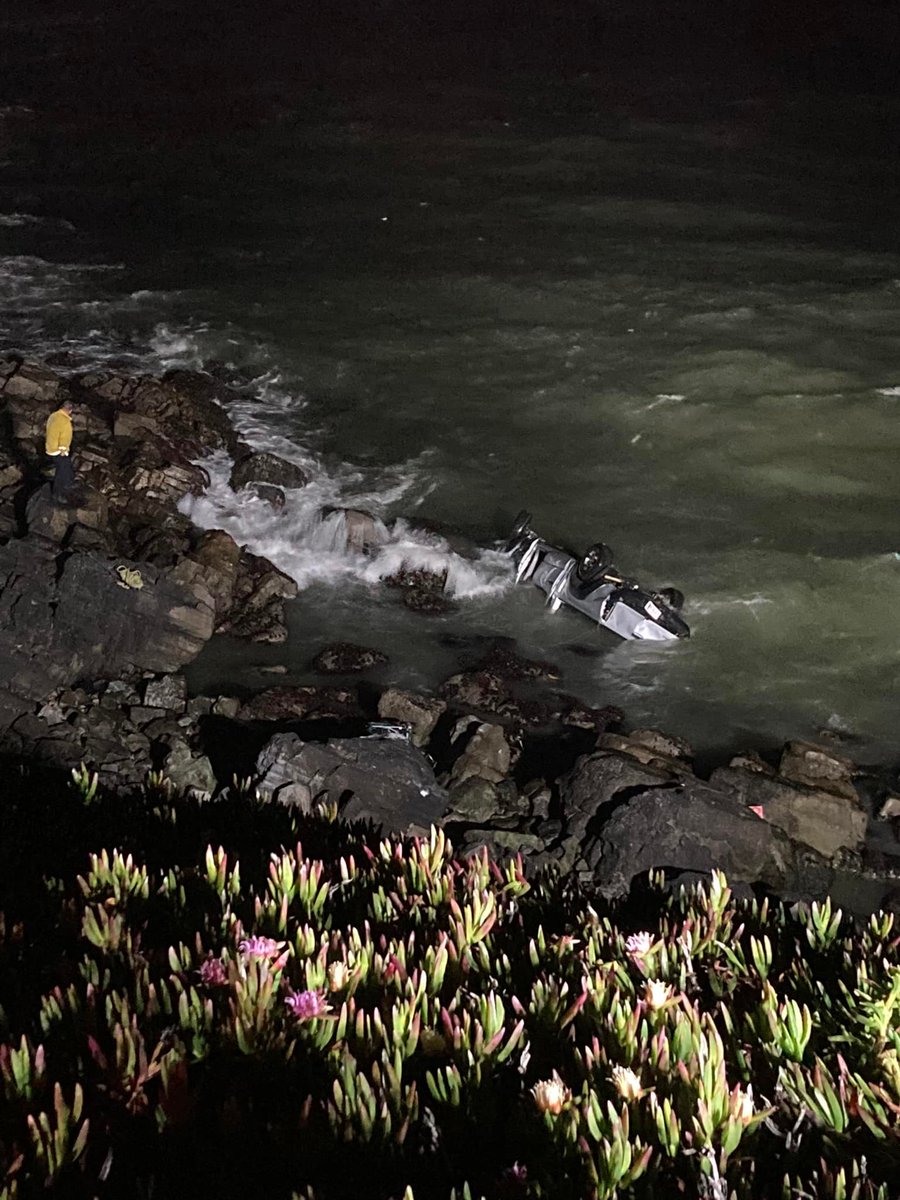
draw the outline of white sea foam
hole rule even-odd
[[[501,592],[513,584],[509,559],[496,551],[472,549],[470,557],[457,552],[439,535],[417,528],[404,518],[382,520],[376,513],[413,483],[409,478],[401,478],[380,493],[371,491],[348,497],[342,493],[341,481],[320,468],[304,489],[287,489],[285,507],[279,511],[247,490],[234,493],[227,482],[232,464],[222,452],[202,463],[210,475],[210,486],[201,497],[186,496],[178,507],[201,528],[224,528],[237,542],[266,557],[293,578],[302,589],[316,583],[336,584],[352,579],[369,584],[379,583],[402,567],[447,573],[446,594],[462,599]],[[342,511],[327,511],[334,507],[363,507],[362,500],[374,515],[383,544],[367,554],[348,548],[345,518]],[[306,458],[304,464],[308,469],[313,461]]]
[[[877,393],[883,396],[890,397],[900,397],[900,386],[891,386],[887,387],[876,389]]]
[[[0,228],[15,228],[44,226],[69,231],[75,231],[75,226],[68,221],[60,218],[48,218],[26,213],[12,212],[14,213],[0,213]]]

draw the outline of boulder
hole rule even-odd
[[[805,786],[833,793],[852,802],[858,799],[856,790],[852,781],[857,769],[853,760],[828,748],[805,741],[796,740],[787,743],[784,748],[779,767],[779,773],[783,778]]]
[[[790,890],[799,865],[794,845],[780,830],[749,812],[741,804],[699,780],[683,781],[627,794],[604,821],[592,845],[583,848],[585,859],[601,892],[610,897],[626,894],[634,877],[651,869],[665,869],[667,873],[724,871],[731,882],[762,883],[777,891]]]
[[[30,538],[0,546],[0,679],[10,694],[41,700],[54,686],[82,678],[118,678],[137,670],[173,672],[197,655],[213,630],[213,601],[201,582],[181,579],[177,568],[166,571],[88,551],[60,555],[47,543]]]
[[[237,715],[241,721],[260,720],[275,721],[317,719],[345,720],[362,718],[363,714],[355,691],[343,688],[303,686],[299,687],[274,687],[259,693],[241,705]]]
[[[226,531],[216,529],[203,532],[189,556],[203,568],[203,580],[214,600],[217,620],[221,621],[232,607],[235,587],[240,569],[241,549]]]
[[[710,777],[710,784],[769,822],[781,829],[790,837],[811,847],[824,857],[830,858],[842,851],[856,852],[862,848],[867,830],[867,817],[854,790],[852,798],[834,792],[792,783],[782,777],[731,767],[717,769]]]
[[[301,467],[277,455],[266,452],[252,452],[236,461],[228,483],[235,492],[253,483],[272,485],[282,488],[303,488],[308,482],[308,475]]]
[[[185,711],[187,699],[187,683],[185,677],[179,674],[171,674],[147,681],[144,691],[144,706],[180,713]]]
[[[388,657],[380,651],[351,643],[335,643],[321,650],[312,661],[312,667],[316,672],[324,674],[345,674],[361,672],[388,663]]]
[[[61,544],[67,540],[71,530],[77,526],[103,533],[108,528],[108,505],[105,497],[94,491],[79,490],[75,493],[76,499],[66,505],[59,504],[52,498],[51,485],[47,482],[29,497],[25,510],[25,524],[28,532],[44,538],[53,543]]]
[[[608,814],[604,810],[634,791],[669,787],[674,779],[670,771],[656,765],[643,763],[630,755],[601,750],[578,760],[572,771],[559,782],[560,797],[565,818],[567,832],[583,842],[594,835]]]
[[[536,835],[519,831],[473,829],[467,831],[462,838],[458,851],[459,858],[464,861],[474,855],[481,854],[485,848],[496,861],[502,863],[519,855],[530,861],[530,869],[534,870],[534,860],[545,848],[542,839]]]
[[[512,760],[512,752],[504,729],[497,724],[480,723],[462,753],[453,764],[450,775],[450,784],[459,784],[472,777],[478,778],[493,783],[498,783],[508,775]]]
[[[415,611],[431,614],[446,612],[453,607],[451,603],[444,595],[448,573],[446,569],[441,572],[430,571],[425,568],[413,568],[403,562],[398,570],[391,575],[385,577],[383,581],[387,586],[401,590],[402,602],[409,608]]]
[[[281,488],[271,484],[254,482],[248,485],[250,490],[260,499],[266,501],[274,509],[279,510],[284,508],[286,501],[285,493]]]
[[[284,612],[284,601],[296,597],[298,590],[296,583],[266,559],[242,549],[232,596],[232,603],[227,614],[219,623],[216,631],[271,644],[280,644],[288,638]]]
[[[502,801],[495,784],[477,776],[470,776],[458,784],[450,787],[448,795],[448,809],[444,819],[445,823],[460,822],[479,826],[488,825],[502,814]]]
[[[507,683],[489,672],[461,672],[445,680],[439,687],[439,694],[447,703],[448,707],[477,714],[488,714],[517,723],[523,722],[525,718],[523,707],[515,700]]]
[[[51,407],[65,391],[64,383],[58,374],[47,367],[40,364],[23,360],[4,359],[6,366],[12,366],[12,370],[7,373],[0,374],[0,393],[7,398],[18,398],[36,402],[44,408],[44,422],[51,411]]]
[[[218,786],[210,760],[204,755],[195,754],[185,740],[176,738],[172,740],[172,745],[163,763],[163,772],[177,793],[197,799],[209,799]]]
[[[558,719],[563,726],[591,731],[602,734],[611,728],[620,726],[624,718],[622,710],[616,706],[610,705],[594,708],[575,697],[562,695],[557,697],[559,712]]]
[[[68,680],[84,675],[100,678],[116,678],[133,669],[172,673],[195,657],[213,634],[215,604],[202,581],[181,570],[185,563],[162,572],[141,563],[107,559],[94,553],[77,553],[66,559],[56,588],[56,609],[54,619],[54,640],[59,652],[80,665],[67,671]]]
[[[498,643],[467,670],[474,672],[485,672],[500,679],[516,681],[527,680],[556,681],[560,676],[560,669],[552,663],[524,658],[508,645]]]
[[[346,548],[360,553],[364,553],[387,542],[388,532],[383,522],[367,511],[354,509],[335,507],[329,507],[323,510],[323,515],[326,519],[336,515],[341,519],[343,527],[343,538]]]
[[[412,744],[421,748],[427,743],[438,721],[447,708],[446,703],[440,699],[391,688],[381,695],[378,702],[378,714],[382,719],[403,721],[410,726]]]
[[[203,468],[195,464],[167,438],[147,433],[141,441],[126,453],[118,462],[121,484],[127,494],[144,494],[167,505],[174,505],[186,494],[199,495],[209,486],[209,476]]]
[[[346,819],[371,821],[389,833],[423,832],[442,817],[447,805],[446,792],[437,785],[431,765],[421,752],[404,740],[372,738],[333,739],[324,744],[301,741],[295,734],[278,734],[264,748],[257,761],[260,789],[269,791],[275,799],[301,797],[306,805],[320,795],[340,804],[340,814]]]
[[[118,403],[124,410],[152,416],[188,458],[198,458],[219,449],[232,452],[238,442],[226,411],[219,399],[228,389],[205,373],[177,370],[168,372],[160,380],[149,377],[128,381]]]
[[[680,740],[648,730],[641,730],[625,735],[604,731],[597,740],[598,749],[627,756],[665,774],[692,774],[690,762],[690,749]]]

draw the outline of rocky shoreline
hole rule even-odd
[[[250,489],[278,508],[287,489],[306,485],[300,467],[241,444],[227,416],[228,387],[206,374],[178,371],[156,378],[98,372],[67,375],[10,355],[0,359],[0,757],[67,771],[84,763],[111,791],[135,791],[152,771],[162,771],[176,790],[214,798],[243,778],[281,802],[310,810],[324,801],[348,819],[372,820],[387,832],[412,833],[440,823],[464,854],[487,845],[503,856],[520,852],[529,871],[552,863],[611,896],[626,893],[635,877],[659,867],[674,875],[722,868],[734,883],[761,884],[787,897],[830,893],[840,880],[867,880],[874,899],[894,906],[900,860],[886,822],[899,809],[885,772],[864,772],[832,745],[788,741],[776,765],[755,754],[737,756],[702,778],[693,771],[690,747],[656,730],[628,730],[617,708],[594,709],[559,691],[553,665],[524,660],[503,637],[429,696],[353,683],[381,661],[377,651],[344,643],[321,648],[315,670],[338,680],[321,686],[273,687],[249,696],[190,696],[182,670],[217,633],[276,644],[287,639],[284,606],[298,595],[295,583],[264,558],[249,553],[222,530],[201,531],[177,510],[184,494],[201,494],[209,481],[198,461],[223,450],[236,462],[230,485]],[[70,508],[53,504],[43,473],[42,444],[46,415],[67,395],[75,402],[75,459],[81,494]],[[388,580],[409,607],[427,614],[442,605],[441,579],[414,570]],[[347,542],[359,549],[378,537],[378,523],[365,513],[346,513]]]

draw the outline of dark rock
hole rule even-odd
[[[638,762],[629,756],[602,751],[581,758],[568,776],[560,780],[560,796],[565,816],[567,831],[581,841],[588,840],[588,831],[605,818],[604,807],[611,806],[617,796],[628,795],[635,791],[671,787],[673,777],[668,771]]]
[[[756,815],[781,829],[790,837],[811,847],[826,858],[831,858],[845,850],[858,851],[863,845],[867,827],[867,817],[854,791],[852,798],[819,788],[798,785],[780,777],[728,767],[716,769],[710,777],[710,784],[746,808],[756,808]]]
[[[779,766],[779,774],[784,778],[798,784],[828,792],[852,802],[857,801],[857,793],[852,780],[857,771],[856,764],[848,757],[838,753],[831,748],[803,741],[790,741],[784,748]]]
[[[150,680],[146,683],[144,691],[144,705],[178,713],[184,712],[187,699],[187,683],[183,675],[177,675],[173,674]]]
[[[690,750],[685,743],[650,730],[640,730],[626,735],[604,732],[597,740],[598,749],[627,756],[652,768],[659,773],[672,776],[683,774],[691,775]]]
[[[166,504],[174,504],[186,494],[201,495],[209,485],[209,476],[205,470],[191,461],[187,455],[180,452],[173,442],[162,436],[148,433],[118,461],[121,485],[130,495],[143,495]]]
[[[355,690],[333,687],[306,687],[279,687],[268,689],[256,695],[242,705],[237,715],[241,721],[255,720],[360,719],[363,715]]]
[[[223,530],[210,530],[202,533],[189,556],[202,567],[204,583],[214,599],[217,619],[221,621],[229,612],[234,602],[234,594],[241,564],[241,550],[233,538]]]
[[[340,525],[338,533],[339,539],[346,548],[364,554],[385,543],[388,537],[388,531],[384,524],[372,514],[364,510],[334,507],[329,507],[323,510],[323,516],[327,519],[340,518]]]
[[[466,669],[470,672],[483,672],[503,680],[521,681],[526,680],[555,681],[560,677],[560,670],[553,663],[526,659],[507,646],[500,644],[494,646],[476,663]]]
[[[502,814],[502,802],[495,784],[479,776],[469,776],[459,783],[450,787],[448,795],[448,807],[444,823],[460,822],[477,825],[488,825]]]
[[[52,406],[64,392],[64,383],[57,373],[40,364],[23,360],[15,360],[5,359],[5,363],[12,367],[8,374],[0,374],[0,392],[6,398],[18,398],[36,402],[44,407],[44,421],[48,415]]]
[[[257,760],[260,790],[267,790],[277,799],[282,798],[286,787],[293,788],[284,798],[306,797],[306,805],[319,796],[340,804],[341,815],[349,820],[363,819],[374,822],[386,832],[403,833],[426,830],[444,814],[447,802],[447,795],[436,783],[431,765],[422,753],[403,740],[369,738],[333,739],[324,744],[302,742],[295,734],[278,734],[267,744]]]
[[[495,784],[506,778],[513,762],[513,753],[505,730],[497,724],[480,723],[462,753],[453,764],[450,775],[451,784],[460,784],[473,776]]]
[[[323,674],[345,674],[365,671],[388,662],[387,656],[380,651],[351,643],[335,643],[323,649],[312,661],[313,670]]]
[[[296,597],[298,589],[295,582],[265,559],[242,550],[231,605],[227,614],[217,627],[217,631],[252,640],[276,644],[288,639],[284,613],[284,601]]]
[[[167,716],[165,708],[150,707],[143,705],[132,705],[129,710],[129,718],[133,725],[140,728],[146,726],[155,721],[164,720]]]
[[[519,831],[489,830],[480,829],[467,831],[463,837],[458,852],[459,857],[464,860],[474,855],[479,854],[485,849],[501,863],[521,854],[524,859],[530,859],[544,850],[544,844],[541,838],[536,835]]]
[[[76,525],[98,532],[106,530],[108,523],[108,506],[105,497],[93,491],[84,492],[79,500],[64,505],[54,500],[51,493],[51,486],[48,482],[30,496],[25,511],[25,523],[29,532],[56,544],[68,543],[67,535]]]
[[[274,454],[266,452],[253,452],[238,460],[233,467],[229,481],[231,487],[235,492],[251,484],[266,484],[284,488],[303,488],[308,482],[308,474],[297,465]]]
[[[209,799],[216,789],[217,783],[209,758],[204,755],[195,754],[184,739],[175,738],[163,763],[163,772],[176,792],[200,799]]]
[[[440,573],[430,571],[424,568],[411,568],[404,562],[393,575],[385,577],[384,582],[389,587],[396,588],[401,591],[403,603],[409,608],[418,612],[435,614],[449,611],[453,606],[444,594],[448,573],[446,569]]]
[[[254,482],[247,486],[258,498],[267,502],[273,509],[280,510],[284,508],[286,501],[285,493],[281,488],[271,484]]]
[[[193,659],[212,634],[214,614],[212,599],[200,580],[193,579],[179,567],[160,572],[143,564],[106,560],[94,554],[76,554],[65,560],[56,590],[55,639],[62,654],[68,651],[72,664],[66,676],[119,677],[127,668],[169,673]]]
[[[378,703],[378,716],[384,719],[404,721],[411,727],[411,739],[414,745],[421,748],[427,743],[438,721],[447,708],[446,703],[440,699],[392,688],[380,695]]]
[[[682,783],[638,791],[616,806],[603,824],[595,843],[587,849],[586,859],[603,894],[618,897],[628,891],[632,878],[649,870],[662,868],[669,872],[723,870],[730,881],[759,882],[781,892],[791,887],[799,865],[794,845],[781,831],[747,811],[742,805],[698,780]]]
[[[487,672],[466,672],[452,676],[440,685],[439,694],[451,708],[480,715],[491,715],[516,724],[534,723],[543,724],[547,717],[547,710],[534,702],[521,702],[515,698],[506,682]]]

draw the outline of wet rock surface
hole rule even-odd
[[[303,488],[308,482],[308,475],[301,467],[273,453],[250,451],[239,457],[232,470],[229,481],[231,488],[236,491],[252,485],[265,485],[280,489]],[[282,491],[282,504],[284,499]]]
[[[200,532],[175,508],[180,497],[205,489],[209,478],[197,460],[218,449],[233,452],[238,444],[222,402],[223,386],[204,374],[176,371],[157,379],[100,372],[64,377],[45,366],[7,356],[0,365],[0,732],[29,704],[44,699],[49,686],[82,678],[109,679],[140,671],[173,672],[191,660],[219,627],[246,638],[277,642],[286,638],[283,605],[297,592],[294,583],[264,559],[247,554],[223,531]],[[54,502],[44,472],[43,439],[47,415],[64,399],[73,400],[73,458],[78,486],[69,505]]]
[[[363,672],[388,662],[387,656],[376,649],[362,646],[352,643],[336,643],[322,649],[312,661],[312,666],[315,671],[322,674],[346,674]]]
[[[447,571],[434,572],[421,568],[412,568],[403,563],[397,571],[384,579],[385,585],[398,591],[405,606],[414,611],[427,614],[438,614],[448,611],[453,607],[451,601],[444,595],[447,579]]]

